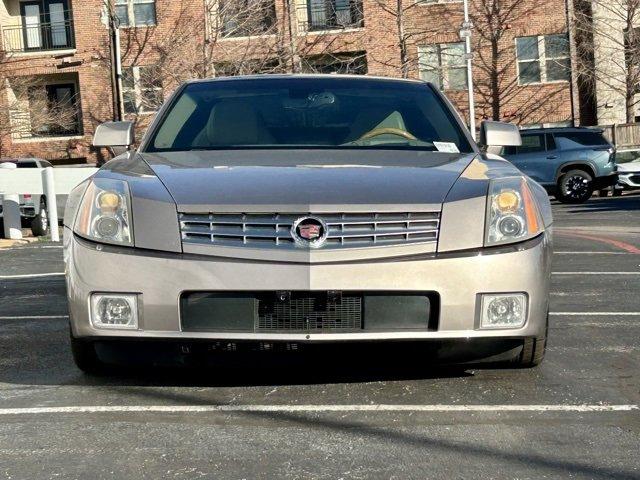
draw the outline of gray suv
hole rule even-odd
[[[595,190],[605,189],[617,183],[617,171],[614,146],[603,137],[602,130],[583,128],[551,128],[549,129],[535,129],[522,131],[523,146],[513,147],[504,147],[501,154],[523,172],[542,185],[560,201],[564,203],[581,203],[587,201]]]

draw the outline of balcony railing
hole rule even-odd
[[[315,31],[332,30],[364,27],[364,22],[363,9],[361,0],[307,0],[307,4],[305,8],[306,12],[307,21],[302,24],[305,31]]]
[[[67,20],[47,23],[42,22],[38,24],[18,26],[6,26],[2,28],[4,49],[7,53],[28,52],[32,52],[70,49],[75,48],[75,41],[73,23],[72,19]]]

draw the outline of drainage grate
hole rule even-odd
[[[263,298],[259,300],[257,324],[255,328],[257,332],[273,332],[277,331],[294,332],[307,332],[358,331],[362,329],[362,308],[363,304],[361,296],[343,296],[335,301],[327,301],[326,296],[309,296],[293,297],[287,301],[272,301]]]

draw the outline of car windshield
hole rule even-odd
[[[626,151],[618,151],[616,154],[616,163],[620,164],[629,163],[640,163],[640,150],[630,150]]]
[[[428,84],[376,79],[304,77],[291,78],[259,78],[222,80],[188,84],[176,97],[152,134],[145,150],[149,152],[253,148],[295,148],[410,149],[452,152],[472,152],[472,147],[450,109]]]

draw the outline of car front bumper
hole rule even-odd
[[[626,189],[640,189],[640,172],[628,172],[619,174],[618,185]]]
[[[300,342],[405,340],[494,339],[537,337],[544,334],[547,319],[550,276],[551,239],[548,232],[524,244],[501,249],[357,262],[311,264],[240,260],[206,256],[155,252],[129,248],[100,245],[81,239],[65,228],[65,248],[66,274],[72,332],[75,338],[261,341]],[[196,291],[229,292],[281,291],[301,291],[436,292],[439,297],[439,312],[436,330],[419,329],[401,330],[390,327],[383,331],[362,331],[347,333],[280,333],[245,331],[182,331],[180,301],[182,293]],[[139,296],[138,330],[96,329],[90,321],[90,298],[93,293],[134,293]],[[522,328],[482,330],[478,328],[480,293],[525,293],[528,297],[527,321]]]

